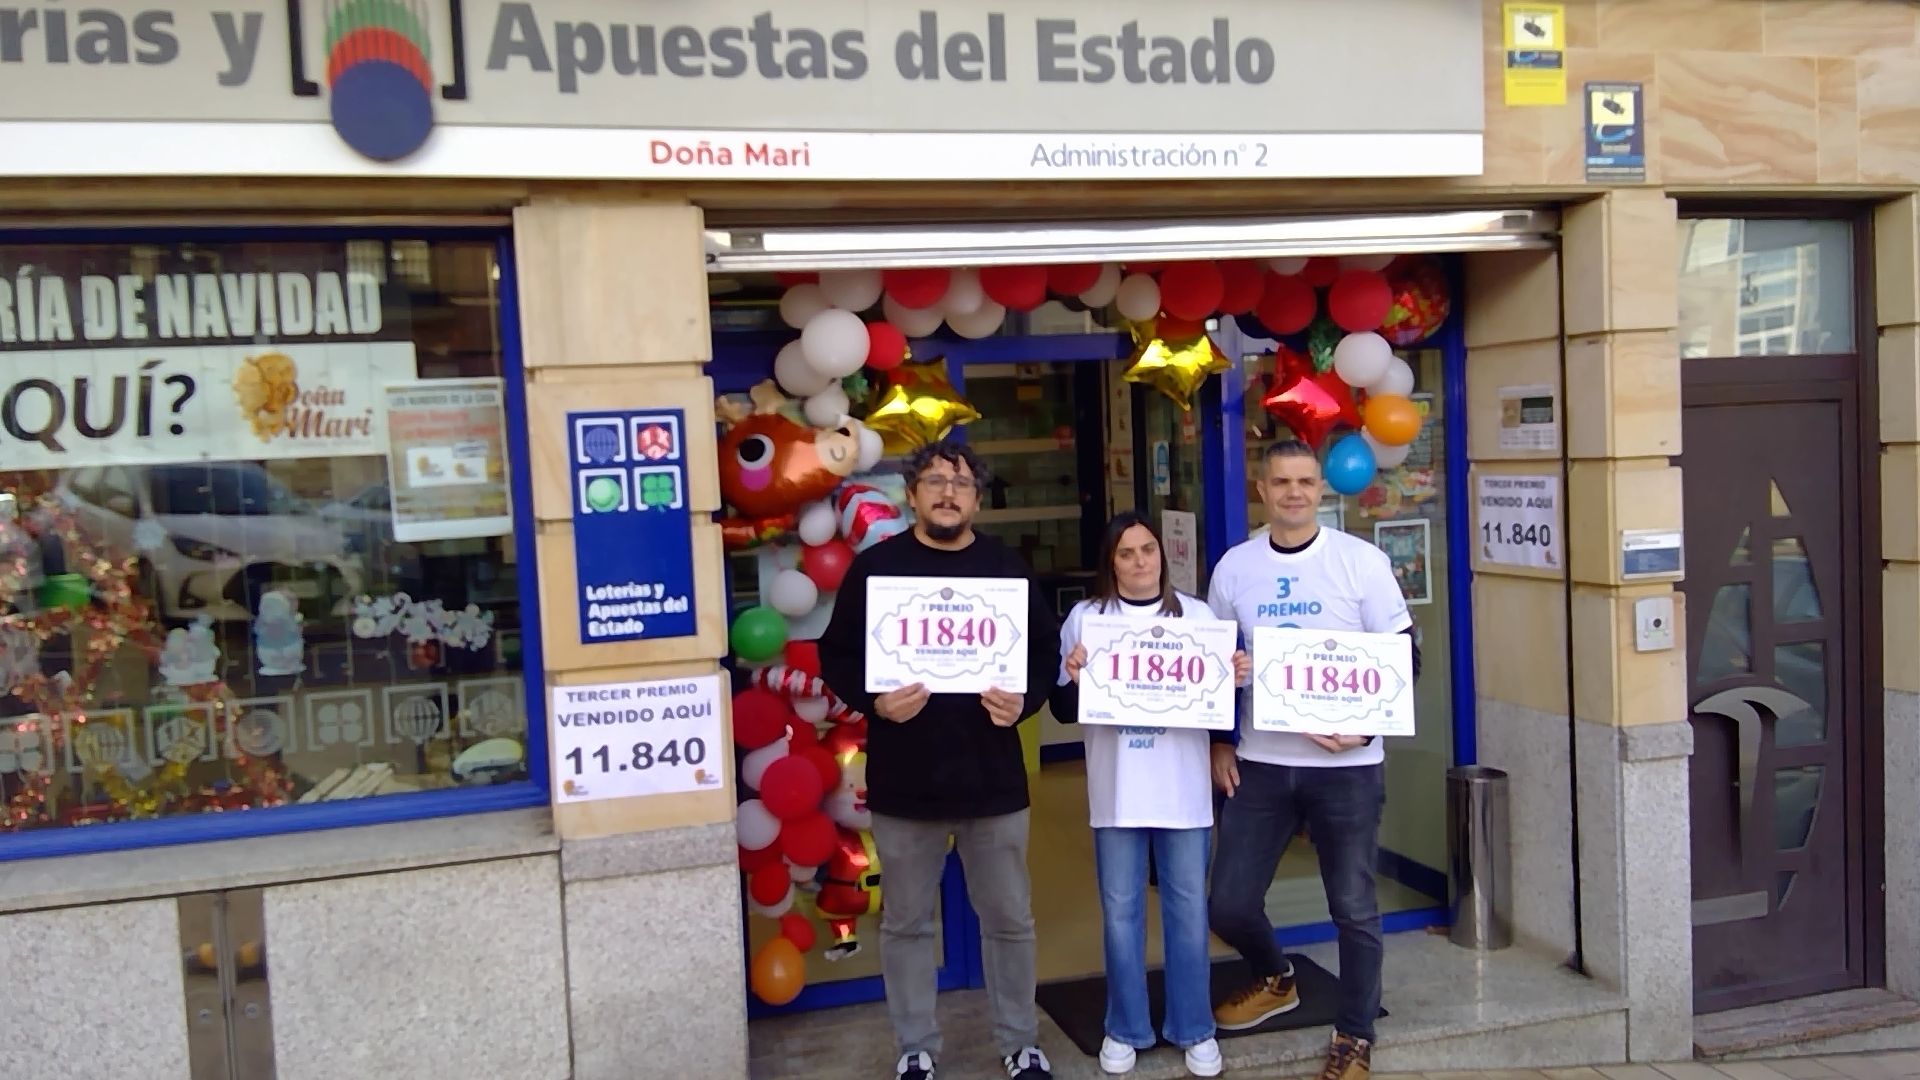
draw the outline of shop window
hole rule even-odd
[[[0,810],[0,834],[499,786],[529,793],[527,692],[521,673],[522,611],[507,430],[509,364],[503,343],[496,240],[472,239],[0,245]]]
[[[1679,222],[1679,341],[1683,358],[1851,354],[1855,347],[1852,225],[1838,220],[1696,218]]]

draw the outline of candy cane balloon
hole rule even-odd
[[[791,700],[803,698],[825,698],[829,703],[827,721],[836,724],[852,724],[864,719],[863,715],[849,706],[832,693],[822,680],[797,669],[782,665],[770,665],[754,671],[753,684]]]

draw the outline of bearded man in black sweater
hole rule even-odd
[[[900,1080],[933,1080],[941,1042],[935,1014],[938,963],[933,919],[950,838],[965,867],[969,899],[981,922],[986,983],[997,1051],[1011,1080],[1051,1080],[1050,1064],[1038,1045],[1035,944],[1027,863],[1029,803],[1026,769],[1017,724],[1040,711],[1059,667],[1058,620],[1032,585],[1024,646],[1028,654],[1026,684],[973,694],[932,693],[919,683],[876,695],[866,692],[867,581],[875,577],[1033,578],[1027,563],[1001,541],[973,530],[981,492],[990,479],[982,462],[965,443],[946,441],[916,451],[907,465],[906,480],[915,526],[857,555],[839,589],[830,623],[819,640],[822,677],[833,693],[868,717],[867,801],[883,882],[881,945],[884,986],[900,1054],[895,1073]]]

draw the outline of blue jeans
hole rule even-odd
[[[1239,759],[1241,785],[1220,810],[1218,850],[1213,869],[1210,914],[1211,929],[1249,961],[1256,978],[1285,974],[1290,968],[1265,912],[1265,900],[1286,847],[1304,821],[1316,852],[1330,913],[1337,928],[1341,998],[1335,1025],[1341,1034],[1372,1041],[1381,998],[1383,940],[1375,889],[1378,830],[1386,797],[1383,765],[1312,768],[1274,765]]]
[[[1213,1037],[1215,1030],[1210,998],[1206,882],[1211,829],[1098,828],[1094,830],[1098,881],[1102,906],[1108,1003],[1105,1024],[1106,1035],[1141,1050],[1156,1045],[1148,1003],[1146,960],[1147,883],[1149,851],[1157,868],[1166,963],[1166,1015],[1162,1033],[1167,1041],[1184,1049]]]

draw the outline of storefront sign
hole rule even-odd
[[[102,0],[81,10],[38,4],[0,39],[0,136],[0,175],[370,175],[557,178],[1036,179],[1478,175],[1482,165],[1482,7],[1474,0],[1214,0],[1192,6],[1117,0],[1092,8],[1065,0],[1009,7],[980,0],[939,0],[915,5],[826,0],[777,11],[750,1],[596,0],[290,0],[249,10],[141,0]]]
[[[936,693],[980,693],[997,687],[1024,694],[1028,680],[1027,645],[1030,582],[1023,578],[981,578],[873,577],[867,581],[866,690],[878,694],[918,683]]]
[[[1560,478],[1555,475],[1504,475],[1480,474],[1477,478],[1478,523],[1481,559],[1484,564],[1555,570],[1563,568],[1559,531],[1560,517]]]
[[[559,804],[720,788],[723,779],[722,694],[721,676],[709,675],[674,680],[554,687],[551,692],[554,739],[552,758],[554,799]]]
[[[1087,661],[1080,675],[1079,718],[1080,723],[1230,730],[1235,726],[1233,660],[1238,638],[1237,624],[1228,621],[1184,619],[1138,619],[1120,615],[1089,615],[1082,619],[1080,643],[1087,649]]]
[[[1500,410],[1499,448],[1509,451],[1554,451],[1558,449],[1558,432],[1555,388],[1550,385],[1502,386],[1498,391]]]
[[[385,420],[394,538],[404,542],[506,535],[512,531],[505,425],[504,387],[501,379],[444,380],[385,387]]]
[[[1644,92],[1641,83],[1587,83],[1585,87],[1586,109],[1585,154],[1585,174],[1588,182],[1610,184],[1644,183],[1646,179]]]
[[[1502,5],[1505,104],[1511,106],[1562,106],[1566,101],[1565,6],[1557,3],[1511,2]]]
[[[637,411],[568,413],[567,422],[573,510],[574,546],[581,644],[596,644],[691,636],[696,632],[693,588],[692,523],[688,502],[684,410],[654,409]]]
[[[1192,512],[1167,510],[1162,513],[1163,556],[1166,560],[1171,582],[1176,589],[1191,595],[1199,595],[1199,567],[1198,528],[1197,515]]]
[[[1382,634],[1283,627],[1256,627],[1253,632],[1253,653],[1255,658],[1253,726],[1255,730],[1327,735],[1411,736],[1415,734],[1411,638],[1403,633]]]

